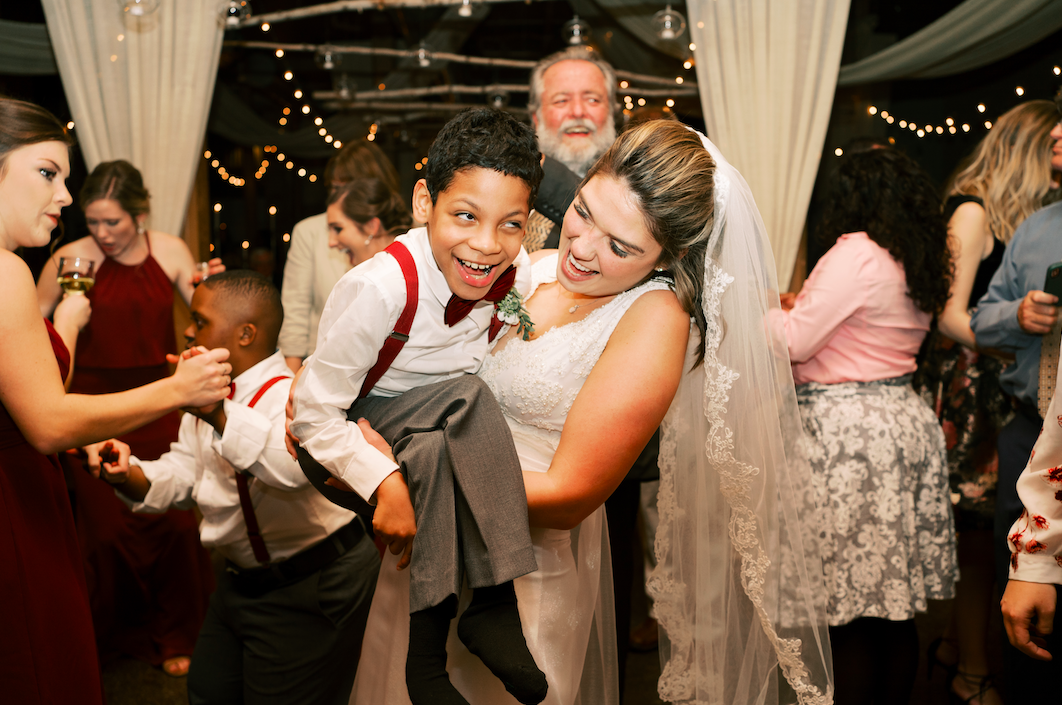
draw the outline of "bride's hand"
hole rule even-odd
[[[373,518],[373,531],[389,548],[392,554],[399,555],[398,570],[404,569],[409,565],[413,540],[416,533],[416,523],[407,485],[400,471],[395,471],[382,482],[376,492],[377,505]]]

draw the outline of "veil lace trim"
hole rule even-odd
[[[713,640],[718,634],[705,634],[701,613],[726,608],[721,597],[708,594],[690,594],[699,590],[698,578],[675,566],[690,560],[672,540],[686,525],[698,521],[692,514],[705,508],[693,507],[684,486],[681,498],[677,489],[677,472],[693,472],[688,467],[678,468],[679,439],[693,429],[705,432],[702,461],[718,479],[718,487],[729,513],[726,524],[730,545],[727,552],[735,563],[740,559],[740,588],[751,604],[754,621],[762,630],[784,676],[801,705],[829,705],[833,700],[828,675],[825,690],[816,684],[803,654],[803,639],[781,637],[767,606],[767,579],[773,563],[761,537],[766,529],[756,512],[751,491],[761,468],[735,458],[734,431],[726,417],[732,389],[742,373],[721,362],[719,355],[724,336],[723,296],[736,279],[714,261],[724,245],[721,240],[734,179],[747,191],[740,178],[702,135],[705,146],[716,159],[716,219],[705,263],[702,308],[706,318],[706,341],[703,365],[703,419],[689,418],[689,407],[672,406],[662,424],[658,504],[660,521],[655,546],[659,566],[648,581],[648,590],[654,600],[656,615],[670,643],[670,652],[657,685],[661,699],[676,703],[723,702],[726,698],[722,675],[727,672],[725,660],[707,644],[699,644],[697,638]],[[717,557],[702,547],[697,554],[700,561],[713,562],[714,570],[727,570],[727,565],[714,566]]]

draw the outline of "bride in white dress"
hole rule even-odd
[[[773,260],[747,185],[709,142],[675,121],[653,121],[627,130],[589,172],[564,220],[559,250],[533,255],[533,290],[526,304],[536,331],[526,342],[511,331],[501,337],[479,374],[495,393],[511,428],[523,468],[538,571],[515,581],[524,633],[531,652],[547,677],[549,705],[608,705],[618,702],[615,630],[611,572],[603,505],[662,420],[660,527],[656,548],[660,565],[650,581],[663,631],[661,697],[676,703],[829,703],[832,693],[821,571],[814,543],[803,522],[810,473],[800,454],[798,420],[786,349],[769,312],[778,307]],[[368,622],[351,702],[363,705],[409,704],[404,671],[408,642],[408,576],[389,552],[385,557]],[[453,684],[472,705],[517,702],[457,638],[455,627],[450,635],[448,669]]]

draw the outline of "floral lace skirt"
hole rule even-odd
[[[797,395],[816,494],[818,526],[828,599],[829,625],[844,625],[862,616],[904,621],[927,609],[927,599],[951,599],[958,576],[954,524],[949,493],[944,438],[938,419],[912,388],[910,376],[865,383],[855,382],[827,385],[812,382],[797,387]]]

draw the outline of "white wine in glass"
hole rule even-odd
[[[76,295],[84,295],[92,288],[95,282],[94,275],[94,261],[83,258],[59,258],[57,282],[67,294]]]

